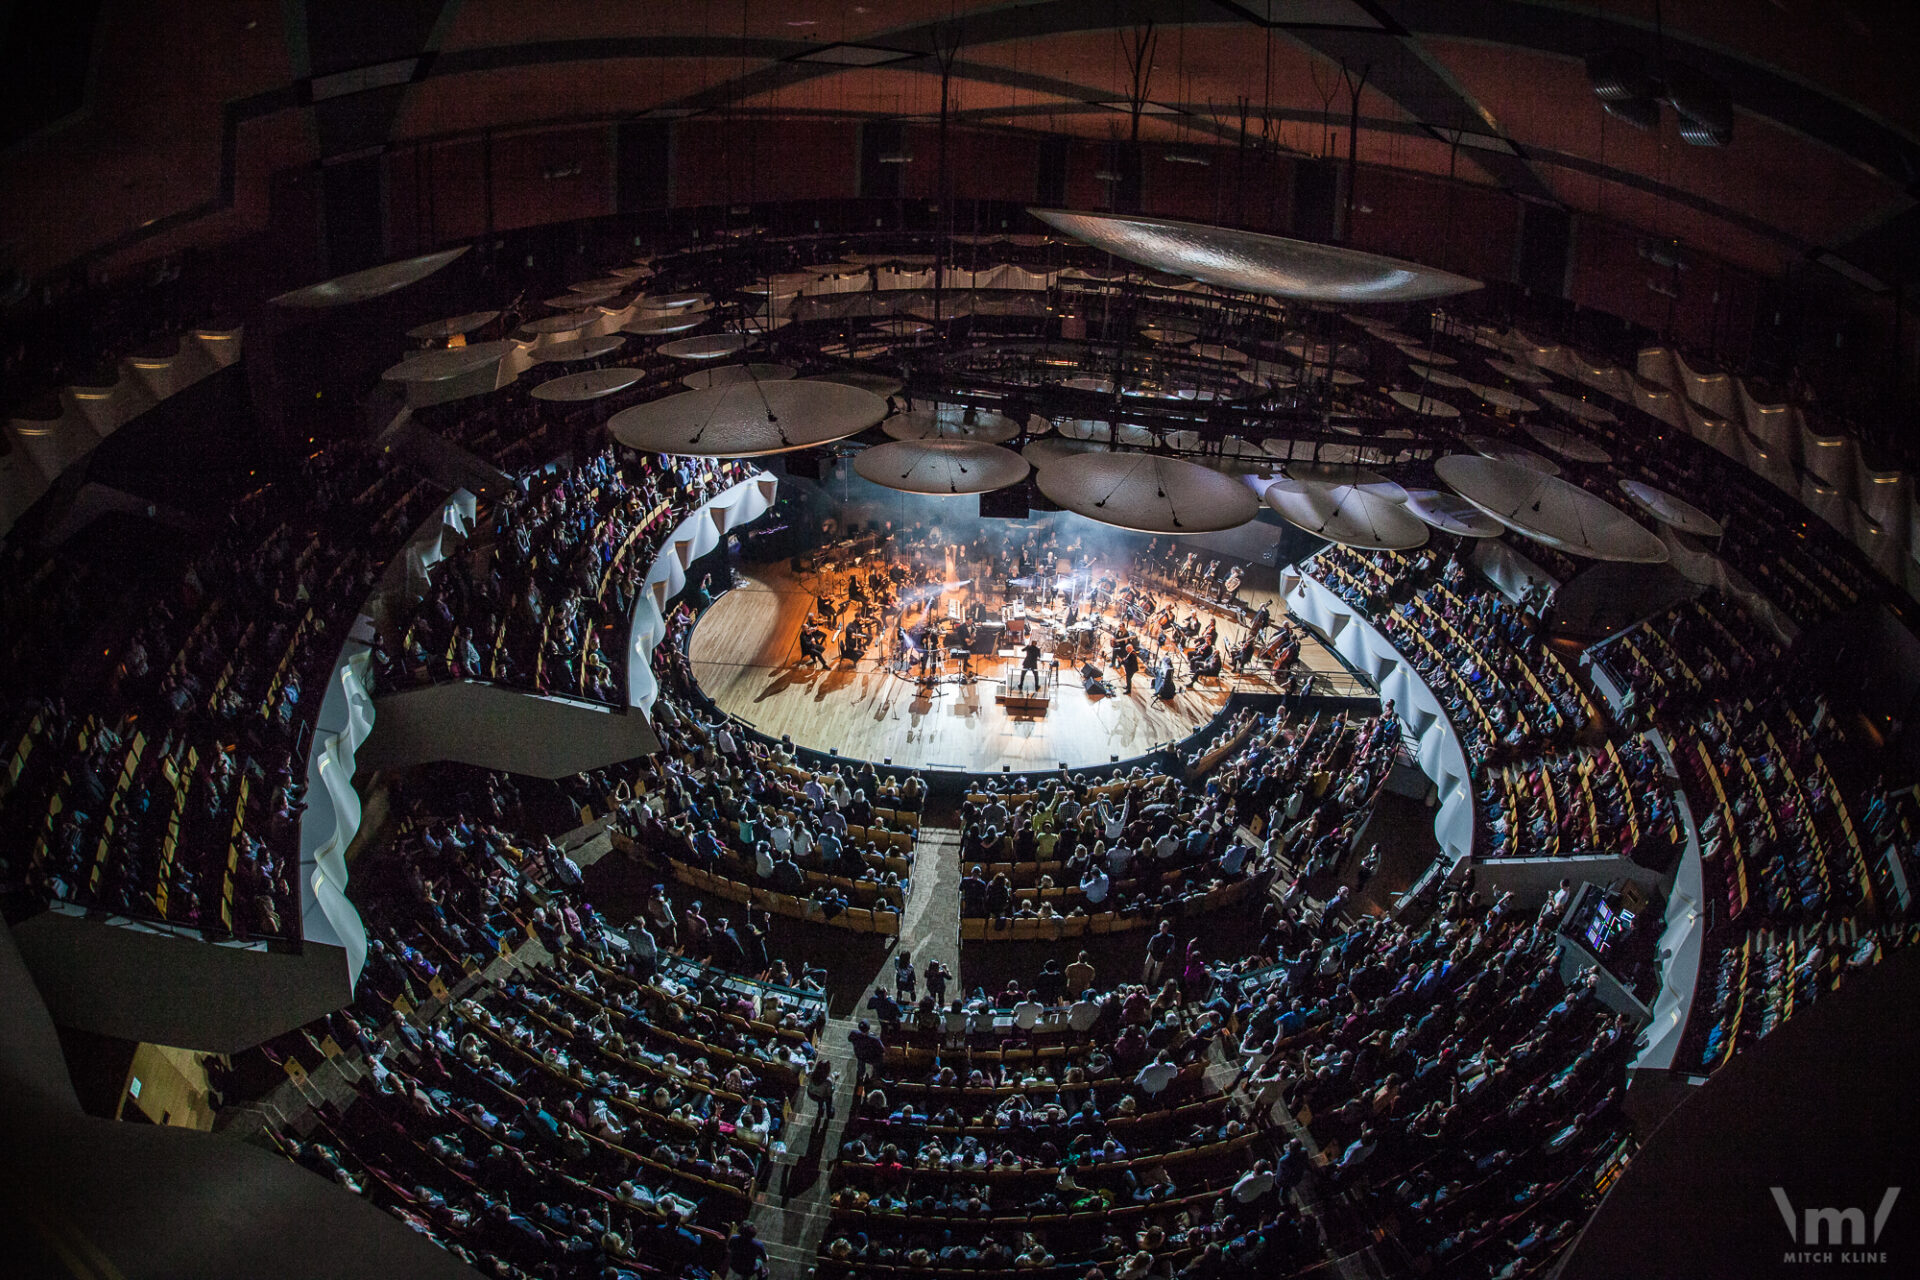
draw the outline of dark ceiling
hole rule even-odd
[[[0,253],[31,274],[91,255],[135,255],[230,236],[259,225],[271,172],[397,144],[497,130],[665,116],[923,118],[939,110],[942,52],[952,59],[952,99],[962,119],[976,126],[1106,139],[1126,124],[1127,49],[1152,30],[1142,137],[1152,145],[1235,142],[1242,128],[1294,153],[1346,155],[1350,81],[1360,79],[1357,145],[1362,162],[1454,176],[1713,247],[1731,260],[1765,272],[1830,250],[1854,269],[1890,282],[1912,276],[1920,168],[1920,101],[1910,69],[1912,7],[1897,0],[1665,0],[1613,0],[1580,5],[1531,0],[1053,0],[1013,5],[924,0],[435,1],[104,0],[77,104],[72,59],[34,79],[40,129],[0,155],[0,180],[12,194],[0,219]],[[1705,149],[1681,143],[1669,111],[1659,131],[1640,132],[1602,113],[1582,59],[1612,48],[1692,66],[1728,87],[1736,113],[1731,145]],[[40,60],[19,19],[0,67],[33,68]]]

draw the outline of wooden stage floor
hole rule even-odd
[[[741,586],[722,595],[699,620],[689,644],[694,679],[720,708],[776,739],[787,734],[800,746],[906,767],[943,767],[974,771],[1092,766],[1137,756],[1184,738],[1219,712],[1232,691],[1274,692],[1273,683],[1255,674],[1206,680],[1167,703],[1152,696],[1146,676],[1136,676],[1131,696],[1089,697],[1065,661],[1045,714],[1011,712],[995,702],[1002,662],[992,657],[974,659],[975,684],[944,683],[929,692],[888,670],[882,659],[871,655],[859,663],[836,662],[828,672],[800,660],[798,632],[816,597],[782,565],[756,567]],[[1301,658],[1315,671],[1345,674],[1337,658],[1308,637]]]

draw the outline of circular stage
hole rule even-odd
[[[1241,677],[1226,670],[1187,689],[1184,664],[1171,702],[1154,697],[1146,669],[1134,677],[1131,695],[1120,690],[1120,676],[1104,653],[1098,659],[1115,691],[1109,696],[1087,693],[1075,657],[1062,653],[1056,682],[1044,681],[1045,706],[1010,704],[1002,698],[1006,681],[1017,680],[1022,659],[990,652],[970,659],[976,681],[964,684],[952,659],[945,663],[941,683],[929,686],[891,669],[884,655],[871,651],[858,662],[838,659],[838,642],[828,644],[828,670],[801,655],[801,626],[822,595],[834,595],[840,584],[832,571],[797,576],[782,564],[749,570],[742,585],[720,596],[697,623],[688,646],[694,679],[719,708],[773,738],[789,735],[801,747],[905,767],[997,772],[1004,764],[1021,771],[1093,766],[1140,756],[1185,738],[1220,712],[1233,692],[1277,693],[1263,664],[1250,663]],[[1310,670],[1339,671],[1338,660],[1308,638],[1300,657]],[[1240,641],[1246,628],[1216,612],[1221,641]]]

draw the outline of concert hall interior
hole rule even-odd
[[[1570,1280],[1920,1273],[1912,1172],[1920,976],[1920,106],[1911,0],[73,0],[8,7],[0,32],[0,1272],[41,1280],[971,1280]]]

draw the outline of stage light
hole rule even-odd
[[[1683,141],[1695,146],[1724,146],[1730,142],[1733,126],[1731,95],[1726,86],[1690,67],[1675,65],[1668,68],[1665,97],[1678,115],[1679,133]]]
[[[1614,50],[1595,54],[1586,60],[1586,70],[1594,93],[1604,103],[1627,102],[1644,100],[1651,101],[1659,96],[1659,86],[1640,55],[1622,50]]]
[[[1642,55],[1622,50],[1601,52],[1587,59],[1586,68],[1593,91],[1608,115],[1643,130],[1657,129],[1659,122],[1658,100],[1662,87],[1651,73]]]
[[[1648,131],[1657,130],[1659,122],[1658,101],[1651,99],[1629,99],[1620,101],[1603,101],[1602,107],[1607,114],[1636,128]]]

